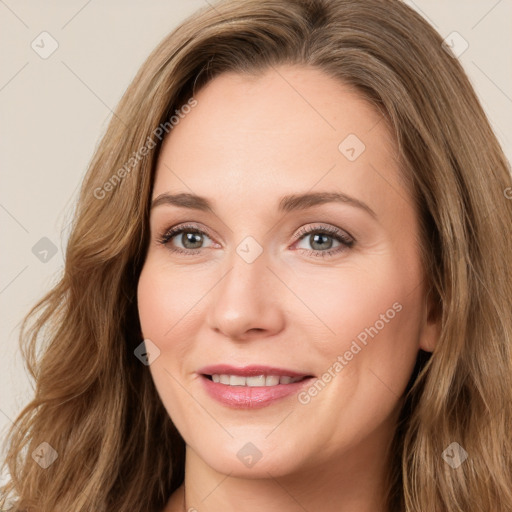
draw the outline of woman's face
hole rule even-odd
[[[334,465],[354,454],[364,463],[376,456],[392,434],[401,397],[412,372],[419,347],[431,351],[436,339],[436,329],[427,319],[424,276],[420,261],[418,220],[410,193],[400,181],[395,144],[385,121],[356,92],[312,68],[282,66],[256,78],[226,73],[213,80],[196,95],[197,105],[185,113],[164,142],[157,166],[150,217],[151,241],[138,286],[138,306],[143,335],[153,362],[148,366],[164,406],[194,455],[215,471],[257,478],[289,474],[331,461]],[[305,380],[287,383],[295,375]],[[169,233],[171,227],[184,232]]]

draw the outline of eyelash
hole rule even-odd
[[[310,255],[325,257],[330,257],[342,252],[353,247],[356,240],[337,228],[330,226],[324,226],[315,228],[307,227],[301,228],[294,238],[294,243],[304,238],[308,235],[315,234],[324,234],[338,241],[341,245],[335,248],[323,251],[319,250],[298,249],[306,252]],[[198,254],[202,248],[196,249],[185,249],[170,246],[169,243],[175,236],[185,233],[190,233],[206,235],[210,238],[209,234],[193,225],[179,225],[166,231],[158,237],[157,242],[167,247],[172,252],[192,256]]]

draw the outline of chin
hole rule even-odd
[[[220,444],[213,441],[204,443],[207,445],[198,450],[194,448],[195,455],[203,460],[206,464],[219,473],[228,474],[232,477],[249,478],[253,479],[262,478],[268,478],[270,474],[275,477],[287,475],[296,472],[303,467],[303,461],[297,458],[297,451],[292,445],[277,447],[263,437],[259,440],[250,441],[250,436],[243,436],[246,440],[242,441],[240,437],[231,440],[227,443]],[[217,446],[214,450],[208,450],[207,446]]]

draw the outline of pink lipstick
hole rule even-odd
[[[206,391],[211,397],[223,404],[235,408],[259,408],[267,406],[283,398],[296,393],[302,388],[310,383],[313,375],[288,369],[257,365],[251,365],[243,367],[237,367],[223,364],[204,367],[197,372],[200,376]]]

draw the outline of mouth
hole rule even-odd
[[[225,365],[217,365],[203,368],[198,373],[209,396],[222,404],[231,408],[244,409],[251,409],[264,407],[272,404],[279,400],[297,393],[313,379],[314,375],[281,368],[254,365],[241,368]]]

